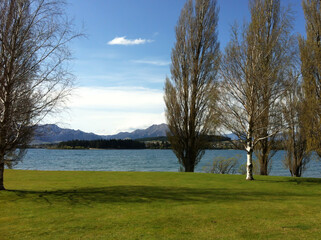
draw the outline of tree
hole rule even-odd
[[[288,168],[292,176],[297,177],[301,177],[302,174],[310,160],[311,152],[307,146],[307,141],[306,128],[304,127],[303,120],[305,112],[304,107],[303,91],[298,78],[299,75],[294,73],[291,78],[294,79],[294,83],[291,79],[289,86],[290,86],[287,90],[283,99],[282,104],[284,119],[286,123],[287,127],[283,132],[283,138],[284,146],[286,153],[285,159],[283,161],[286,168]]]
[[[321,157],[321,15],[320,0],[304,0],[302,2],[306,23],[306,40],[301,36],[299,40],[301,63],[301,70],[303,78],[304,97],[305,105],[304,125],[307,130],[307,138],[308,146],[311,150],[315,150]]]
[[[217,94],[216,83],[216,79],[220,56],[217,34],[218,10],[216,6],[216,0],[188,0],[181,12],[180,18],[176,27],[176,42],[171,54],[171,79],[167,78],[165,85],[165,94],[164,98],[166,106],[166,116],[169,129],[168,138],[172,146],[173,151],[186,172],[193,172],[195,167],[202,157],[207,146],[206,134],[207,136],[213,128],[213,122],[215,122],[215,109]]]
[[[278,135],[277,134],[270,136],[268,136],[268,132],[263,130],[257,135],[261,136],[262,140],[258,142],[254,149],[254,153],[258,160],[259,167],[259,171],[258,174],[263,175],[269,175],[270,172],[272,168],[272,160],[273,156],[277,153],[278,149],[278,138],[277,140]],[[268,128],[268,125],[267,120],[263,120],[262,124],[267,124],[265,125],[266,127],[264,128]]]
[[[70,53],[66,44],[79,35],[74,33],[71,29],[71,25],[63,11],[64,3],[59,0],[1,0],[0,5],[0,190],[4,190],[3,177],[5,164],[12,165],[22,158],[26,146],[32,138],[34,126],[49,113],[56,109],[69,93],[72,82],[72,77],[68,70],[67,62],[70,58]]]
[[[288,10],[280,11],[280,0],[251,0],[249,5],[251,14],[251,23],[243,26],[241,34],[236,24],[232,29],[232,38],[225,49],[225,53],[222,59],[220,74],[222,78],[221,87],[222,92],[220,101],[222,121],[224,128],[236,134],[243,143],[247,154],[247,180],[253,180],[253,152],[255,147],[258,146],[260,151],[264,151],[264,158],[262,161],[263,174],[267,173],[269,148],[264,149],[257,144],[264,140],[268,140],[280,131],[282,124],[282,116],[278,102],[282,94],[286,89],[283,80],[292,59],[294,53],[293,49],[294,39],[290,34],[291,30],[291,16]]]

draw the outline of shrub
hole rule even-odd
[[[236,171],[236,166],[238,165],[238,161],[240,157],[240,155],[235,155],[237,156],[229,158],[221,157],[222,156],[214,158],[212,165],[204,167],[204,171],[208,173],[225,174],[234,174]]]

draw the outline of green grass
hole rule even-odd
[[[160,173],[138,172],[53,172],[5,170],[5,184],[8,191],[0,191],[0,239],[139,239],[276,239],[321,239],[321,179],[297,179],[282,177],[270,177],[256,176],[256,181],[246,181],[244,176],[232,175],[219,175],[200,173]]]

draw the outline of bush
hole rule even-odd
[[[236,171],[236,166],[238,165],[238,161],[240,157],[240,155],[236,155],[235,157],[228,158],[222,157],[218,157],[214,158],[212,165],[204,167],[204,171],[208,173],[225,174],[234,174]]]

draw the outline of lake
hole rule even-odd
[[[96,171],[166,171],[175,172],[179,171],[180,166],[174,153],[170,150],[62,150],[40,149],[29,149],[23,161],[17,164],[13,169],[34,170],[45,170]],[[239,150],[207,150],[201,161],[197,166],[195,172],[204,172],[204,166],[210,165],[214,158],[219,156],[229,158],[237,155],[241,155],[239,162],[241,164],[246,162],[246,155],[245,151]],[[290,176],[289,170],[285,169],[282,162],[285,152],[280,150],[273,158],[272,169],[270,175],[281,176]],[[305,177],[316,177],[321,178],[321,163],[312,159],[303,175]]]

